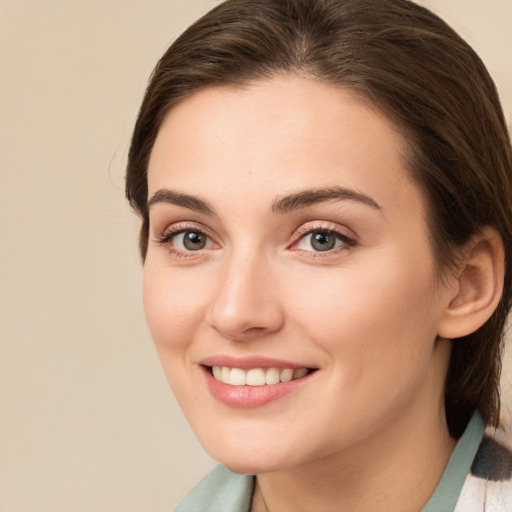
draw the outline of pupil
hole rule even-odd
[[[206,244],[206,238],[203,234],[195,232],[186,232],[184,235],[183,243],[186,248],[190,250],[198,250],[204,248]]]
[[[311,244],[314,249],[318,251],[325,251],[334,248],[335,244],[335,237],[327,233],[318,232],[313,234],[311,240]]]

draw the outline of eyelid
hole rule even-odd
[[[350,247],[357,245],[358,241],[358,237],[351,229],[332,222],[324,221],[310,221],[303,224],[296,230],[292,236],[292,241],[288,246],[289,249],[303,252],[304,253],[311,253],[310,257],[327,256],[335,254]],[[165,247],[171,252],[177,255],[197,256],[206,251],[219,248],[221,245],[216,236],[212,234],[210,229],[198,222],[192,221],[179,221],[169,225],[157,233],[153,241],[157,244]],[[296,247],[305,236],[315,232],[330,232],[343,242],[343,246],[327,250],[325,252],[319,251],[300,249]],[[179,249],[173,246],[171,242],[177,235],[187,231],[198,232],[204,234],[215,247],[206,247],[196,251]]]
[[[155,237],[158,239],[164,238],[168,235],[174,235],[180,232],[186,231],[188,230],[201,232],[209,236],[210,236],[210,230],[208,229],[200,223],[192,221],[178,221],[167,225],[161,229],[156,229]]]
[[[192,254],[196,252],[199,253],[207,250],[211,250],[212,248],[199,249],[196,251],[191,251],[181,250],[173,247],[171,243],[174,238],[180,234],[188,231],[201,233],[207,237],[211,243],[219,248],[220,244],[210,230],[200,223],[187,221],[182,221],[171,224],[157,234],[154,240],[156,244],[166,247],[172,252],[176,254]]]
[[[293,236],[293,241],[289,247],[292,250],[301,251],[305,253],[312,253],[309,257],[326,257],[330,255],[336,254],[341,250],[345,250],[358,244],[358,236],[350,229],[331,222],[316,221],[312,221],[304,224],[297,229]],[[295,248],[305,236],[317,232],[329,232],[343,241],[343,246],[341,247],[331,249],[324,252],[311,250],[311,251]]]
[[[330,231],[343,237],[354,241],[354,244],[358,239],[357,234],[347,227],[332,222],[320,221],[310,221],[301,225],[295,232],[293,236],[294,238],[298,238],[315,231]]]

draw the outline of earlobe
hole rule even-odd
[[[473,333],[489,319],[495,310],[501,298],[503,288],[504,272],[504,250],[501,237],[495,229],[489,226],[485,227],[466,244],[464,251],[465,257],[464,262],[458,270],[453,288],[454,294],[442,315],[438,327],[438,336],[448,339],[458,338]]]

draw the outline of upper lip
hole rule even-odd
[[[253,356],[240,358],[226,355],[215,355],[202,359],[198,364],[211,367],[216,366],[242,369],[246,370],[254,368],[278,368],[297,369],[304,368],[313,369],[310,366],[299,363],[261,356]]]

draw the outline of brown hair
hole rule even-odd
[[[506,255],[506,272],[502,299],[491,319],[475,333],[454,341],[446,385],[445,399],[448,425],[452,435],[459,437],[472,411],[478,409],[488,424],[497,424],[499,417],[499,382],[503,328],[510,305],[512,280],[512,154],[507,130],[496,89],[479,57],[452,29],[430,11],[407,0],[227,0],[212,10],[183,33],[161,58],[151,77],[134,130],[127,169],[126,194],[132,206],[142,217],[140,247],[143,259],[147,249],[149,225],[147,206],[147,164],[158,130],[168,110],[179,101],[204,88],[215,85],[241,85],[280,73],[301,73],[354,92],[374,103],[393,120],[408,144],[407,166],[428,199],[430,232],[436,268],[447,269],[455,262],[456,250],[486,224],[495,227],[503,239]]]

